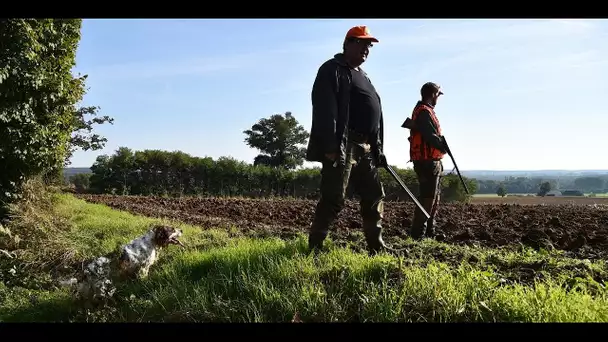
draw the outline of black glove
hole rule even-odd
[[[441,141],[443,149],[442,153],[448,153],[449,151],[448,144],[447,146],[447,141],[446,141],[444,136],[441,136]]]
[[[388,165],[386,157],[383,152],[379,151],[378,154],[377,167],[384,167],[388,166]]]

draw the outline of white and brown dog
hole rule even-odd
[[[185,247],[178,239],[182,235],[182,231],[169,226],[157,225],[152,228],[144,235],[133,240],[128,244],[123,247],[119,259],[119,268],[122,274],[131,276],[136,275],[140,278],[144,278],[148,275],[150,267],[157,261],[160,249],[172,244],[176,244]]]
[[[158,260],[159,252],[163,248],[173,244],[184,246],[179,240],[182,235],[182,231],[172,227],[164,225],[155,225],[143,235],[131,241],[120,249],[119,253],[112,253],[109,255],[99,257],[87,264],[83,271],[81,279],[78,283],[78,294],[81,299],[96,299],[109,298],[113,296],[115,289],[112,283],[112,278],[129,278],[136,277],[141,279],[147,277],[151,266]]]

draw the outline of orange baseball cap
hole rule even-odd
[[[366,39],[370,40],[374,42],[379,42],[379,40],[370,34],[369,30],[367,26],[361,25],[363,26],[355,26],[348,30],[348,31],[345,38],[353,38]]]

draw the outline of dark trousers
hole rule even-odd
[[[349,183],[353,186],[353,190],[360,196],[360,211],[363,221],[363,228],[366,241],[371,250],[377,250],[382,247],[381,234],[382,227],[381,223],[383,216],[383,200],[385,196],[384,189],[380,181],[378,171],[368,145],[349,142],[346,149],[346,162],[344,166],[328,160],[322,164],[320,192],[321,197],[317,204],[314,218],[310,228],[309,241],[310,248],[320,248],[324,239],[328,234],[329,228],[333,223],[344,206],[346,193]]]
[[[419,194],[418,199],[426,211],[429,213],[430,217],[427,221],[420,210],[416,208],[411,229],[411,237],[417,239],[424,236],[431,237],[435,236],[435,217],[437,213],[439,205],[441,190],[440,184],[443,171],[443,166],[441,161],[414,161],[414,170],[417,176],[419,184]]]

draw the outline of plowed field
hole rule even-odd
[[[489,204],[443,204],[437,216],[438,230],[447,236],[445,242],[463,244],[477,244],[489,247],[523,244],[535,248],[559,249],[574,257],[596,259],[608,256],[608,206],[596,205],[511,205]],[[169,218],[206,227],[236,227],[246,235],[291,237],[300,232],[305,232],[313,217],[316,202],[305,200],[282,200],[199,198],[189,198],[175,199],[155,197],[99,195],[77,195],[88,202],[105,204],[113,208],[153,217]],[[385,204],[385,239],[389,242],[395,242],[407,236],[414,210],[414,204],[405,202],[390,202]],[[334,227],[332,238],[341,242],[356,240],[361,228],[358,202],[347,202]]]

